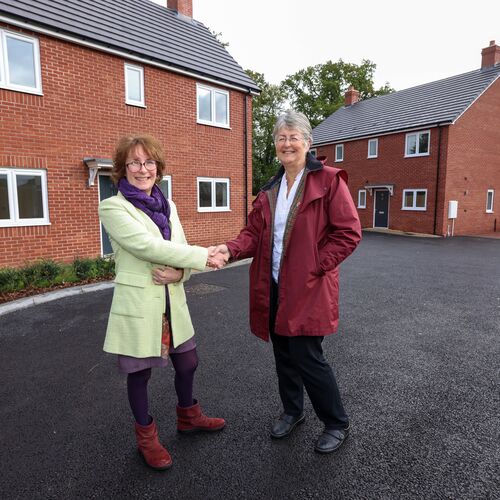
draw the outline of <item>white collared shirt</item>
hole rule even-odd
[[[278,282],[281,257],[283,246],[283,242],[284,232],[289,212],[302,176],[304,172],[303,168],[297,175],[287,197],[288,186],[285,172],[282,177],[278,193],[276,206],[275,210],[273,242],[272,267],[272,275],[275,282]]]

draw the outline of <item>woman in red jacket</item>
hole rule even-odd
[[[322,343],[324,336],[334,333],[338,325],[338,266],[357,246],[361,238],[361,229],[358,215],[347,185],[346,171],[324,165],[308,152],[312,143],[312,132],[309,120],[301,113],[289,111],[277,118],[273,133],[277,156],[281,163],[279,171],[262,189],[254,201],[248,224],[236,238],[216,248],[233,260],[254,257],[250,269],[250,327],[254,334],[266,341],[272,338],[280,395],[284,411],[271,428],[271,437],[282,438],[290,434],[296,425],[303,422],[303,388],[305,387],[317,415],[326,426],[314,449],[321,453],[329,453],[339,448],[349,433],[349,421],[343,406],[333,371],[323,356]]]

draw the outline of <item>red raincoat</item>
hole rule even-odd
[[[283,249],[279,279],[279,304],[276,319],[275,330],[277,334],[287,336],[323,336],[336,332],[338,324],[338,265],[353,252],[361,239],[361,229],[357,211],[347,186],[347,175],[345,171],[326,166],[308,153],[306,165],[307,174],[302,198],[298,201],[297,214],[287,244]],[[250,328],[254,334],[264,340],[269,341],[269,325],[273,230],[272,197],[276,197],[277,187],[284,172],[282,166],[280,171],[260,192],[254,201],[247,225],[236,238],[226,243],[234,260],[253,257],[250,269]]]

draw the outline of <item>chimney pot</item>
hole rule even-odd
[[[167,0],[167,7],[178,12],[179,14],[187,17],[192,18],[192,11],[193,13],[192,4],[192,0]]]
[[[491,67],[495,65],[500,63],[500,46],[496,45],[495,39],[490,42],[488,47],[482,49],[481,53],[482,57],[481,69]]]
[[[348,90],[345,94],[345,106],[350,106],[358,102],[359,98],[360,92],[358,91],[351,85]]]

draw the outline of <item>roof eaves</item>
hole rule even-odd
[[[408,127],[397,128],[385,131],[386,132],[371,134],[362,134],[355,136],[350,135],[337,138],[334,140],[327,140],[319,142],[313,142],[312,147],[316,147],[328,145],[345,142],[351,142],[357,140],[361,140],[400,133],[406,133],[427,128],[433,128],[451,125],[455,122],[450,120],[448,121],[432,122],[424,123]]]
[[[154,59],[145,57],[123,49],[117,48],[109,44],[104,44],[95,41],[88,37],[77,36],[48,27],[42,24],[36,24],[32,22],[26,22],[13,17],[7,17],[0,14],[0,22],[2,22],[43,34],[74,43],[139,62],[161,68],[176,73],[181,74],[236,90],[252,93],[254,95],[260,94],[260,88],[256,86],[239,85],[209,76],[201,72],[190,71],[178,66],[159,61]]]

